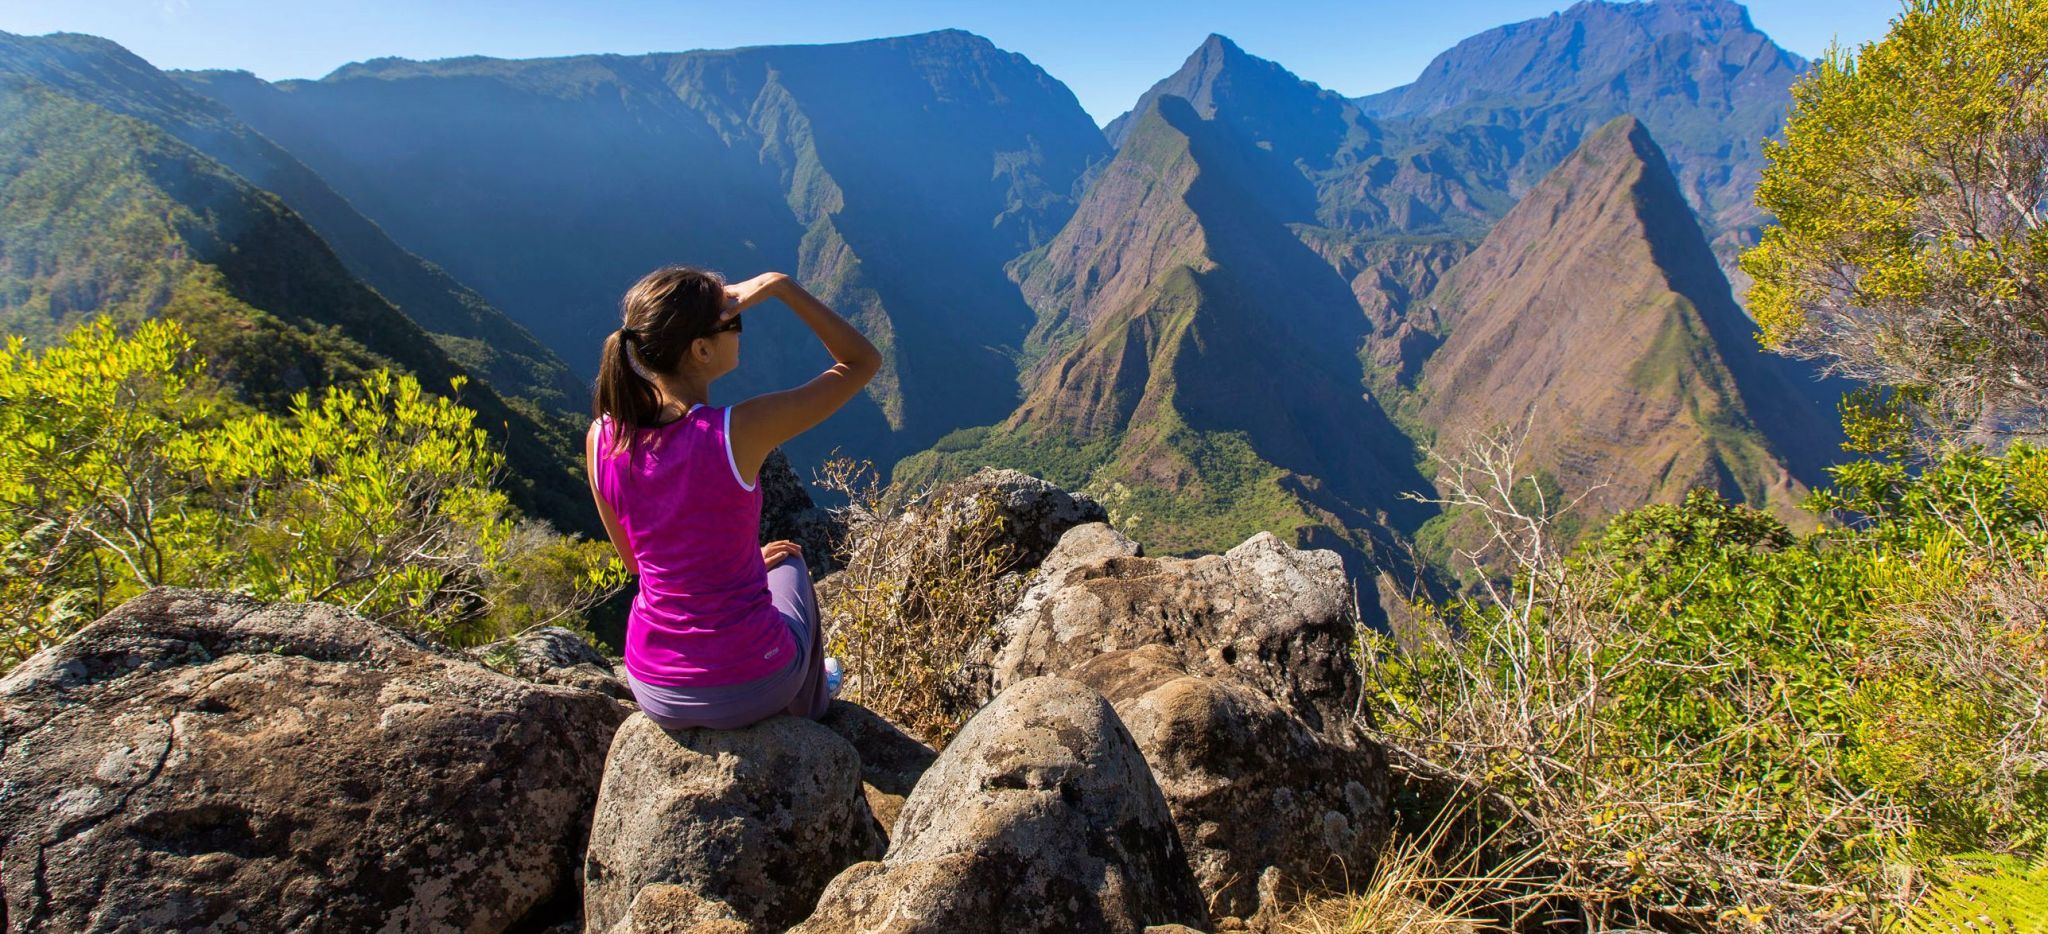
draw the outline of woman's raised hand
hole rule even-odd
[[[737,283],[729,284],[725,287],[726,305],[720,321],[728,320],[755,304],[774,295],[790,279],[787,275],[777,272],[767,272]]]
[[[791,557],[802,558],[802,548],[796,542],[784,540],[774,542],[761,546],[762,555],[765,566],[772,569],[783,561]]]

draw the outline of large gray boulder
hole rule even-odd
[[[855,749],[824,725],[793,716],[778,716],[740,730],[666,730],[636,713],[617,731],[604,772],[585,861],[585,922],[589,932],[607,932],[626,917],[643,889],[656,884],[682,887],[695,895],[699,921],[734,918],[759,931],[779,931],[807,916],[827,883],[845,867],[880,855],[883,840],[863,797],[860,764]]]
[[[220,928],[264,931],[499,930],[538,915],[543,904],[572,887],[608,743],[624,712],[603,694],[518,681],[329,605],[270,605],[227,594],[158,589],[133,599],[63,643],[34,656],[0,681],[0,877],[9,930],[128,931]]]
[[[1012,686],[972,719],[926,773],[905,805],[887,857],[846,869],[819,898],[817,912],[795,930],[809,932],[888,931],[892,932],[1031,931],[1142,932],[1149,924],[1206,924],[1206,913],[1169,814],[1142,756],[1108,704],[1083,684],[1045,677]]]
[[[1226,675],[1270,696],[1315,731],[1348,742],[1361,696],[1361,680],[1353,655],[1358,619],[1340,557],[1335,552],[1293,549],[1269,533],[1260,533],[1224,554],[1189,559],[1132,557],[1097,530],[1073,530],[1077,554],[1055,549],[1013,612],[1000,621],[987,661],[986,690],[998,691],[1029,678],[1067,672],[1101,654],[1155,644],[1167,647],[1183,670],[1200,675]],[[971,658],[962,677],[974,679],[977,666]]]
[[[1031,611],[1061,588],[1050,581],[1064,582],[1070,572],[1085,565],[1113,568],[1116,559],[1142,556],[1142,547],[1104,522],[1088,522],[1066,530],[1029,579],[1034,583],[1023,591],[1018,602],[1002,622],[971,644],[950,680],[946,694],[963,713],[969,715],[997,693],[995,662],[1004,646],[1015,640],[1015,631],[1025,625],[1024,620],[1036,618]]]
[[[1012,549],[1015,570],[1028,571],[1039,566],[1067,530],[1079,525],[1107,521],[1107,510],[1085,494],[1071,493],[1041,479],[1010,469],[984,468],[971,475],[947,484],[905,510],[905,521],[926,525],[949,534],[984,518],[984,509],[993,509],[993,519],[1001,525],[1000,539]],[[932,510],[930,503],[946,503],[946,509]]]
[[[1315,733],[1268,696],[1241,683],[1231,672],[1203,678],[1184,671],[1171,649],[1157,644],[1098,656],[1069,673],[1108,698],[1143,753],[1170,808],[1207,903],[1218,915],[1248,917],[1282,909],[1306,890],[1343,888],[1370,880],[1389,833],[1389,780],[1382,749],[1369,742],[1341,746]]]

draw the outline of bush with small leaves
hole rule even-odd
[[[125,335],[104,320],[77,327],[59,345],[37,354],[15,339],[0,351],[0,433],[17,441],[0,450],[0,607],[7,619],[0,665],[9,666],[146,588],[163,585],[228,589],[269,600],[330,602],[458,646],[489,641],[525,624],[570,622],[624,583],[623,568],[598,545],[572,542],[521,518],[494,484],[504,464],[467,408],[424,391],[416,379],[378,370],[356,384],[297,396],[283,418],[241,406],[207,378],[190,338],[174,322],[149,320]]]

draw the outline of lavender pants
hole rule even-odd
[[[626,681],[644,715],[666,729],[694,728],[738,729],[783,713],[818,719],[830,705],[823,672],[824,648],[815,594],[807,568],[801,559],[791,556],[767,572],[767,583],[773,604],[792,632],[798,647],[791,665],[779,672],[752,681],[712,687],[671,687],[645,684],[626,673]]]

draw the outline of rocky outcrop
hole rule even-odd
[[[1076,526],[1063,533],[1053,549],[1039,567],[1039,578],[1063,578],[1068,571],[1083,563],[1121,558],[1143,556],[1143,550],[1140,544],[1112,528],[1105,522],[1091,522]]]
[[[706,900],[688,886],[658,883],[645,886],[633,897],[628,915],[600,934],[750,934],[754,928],[735,917],[727,905]]]
[[[911,522],[935,522],[947,530],[960,528],[980,518],[980,502],[992,505],[1002,526],[1001,539],[1015,550],[1015,570],[1037,569],[1069,529],[1081,524],[1107,521],[1107,511],[1088,495],[1068,492],[1044,480],[1010,469],[984,468],[974,474],[941,488],[930,499],[948,504],[949,509],[934,519],[914,504],[908,511]]]
[[[599,694],[514,680],[329,605],[262,604],[233,595],[159,588],[136,598],[0,679],[0,879],[9,929],[496,930],[512,926],[571,884],[619,705]]]
[[[1023,597],[1015,610],[1000,623],[988,664],[988,685],[998,691],[1030,677],[1067,672],[1101,654],[1155,644],[1166,646],[1182,669],[1198,675],[1228,675],[1274,699],[1314,730],[1347,741],[1362,685],[1351,656],[1358,622],[1340,558],[1335,552],[1293,549],[1269,533],[1259,533],[1227,553],[1190,559],[1131,557],[1099,530],[1077,531],[1071,550],[1064,541]]]
[[[850,868],[833,881],[800,931],[822,934],[848,931],[939,932],[993,930],[1142,932],[1149,924],[1205,924],[1207,916],[1170,817],[1143,758],[1109,705],[1084,685],[1059,678],[1039,678],[1012,686],[972,719],[924,776],[906,804],[887,857]]]
[[[844,521],[829,511],[816,505],[805,485],[781,449],[777,448],[767,456],[756,478],[762,494],[761,522],[759,536],[761,543],[782,540],[794,541],[802,547],[805,561],[815,581],[838,567],[838,552],[848,532]]]
[[[567,686],[593,691],[622,700],[632,700],[630,692],[607,658],[581,636],[563,627],[543,627],[524,632],[513,638],[471,649],[467,653],[480,663],[510,675],[537,683]]]
[[[735,918],[757,931],[779,931],[809,915],[825,885],[845,867],[880,855],[883,841],[862,795],[860,763],[854,748],[828,728],[808,720],[781,715],[740,730],[665,730],[636,713],[617,731],[606,766],[585,862],[585,918],[588,932],[606,932],[631,914],[642,891],[652,885],[678,885],[696,897],[686,915],[696,922]],[[667,912],[679,913],[671,897]]]
[[[1055,674],[1085,683],[1109,699],[1139,746],[1166,799],[1207,904],[1221,915],[1248,917],[1278,908],[1303,890],[1368,879],[1388,834],[1388,783],[1383,753],[1354,727],[1362,680],[1351,654],[1357,621],[1340,561],[1334,553],[1293,549],[1262,533],[1224,555],[1189,559],[1140,557],[1135,543],[1102,524],[1071,529],[1047,558],[1017,606],[963,669],[964,694],[982,696],[1036,675]]]
[[[1340,745],[1317,735],[1268,696],[1239,682],[1232,673],[1200,678],[1182,669],[1172,649],[1158,644],[1098,656],[1069,673],[1108,698],[1140,747],[1168,803],[1198,883],[1214,912],[1248,918],[1315,887],[1342,889],[1370,879],[1389,830],[1389,781],[1383,753],[1374,744]]]

